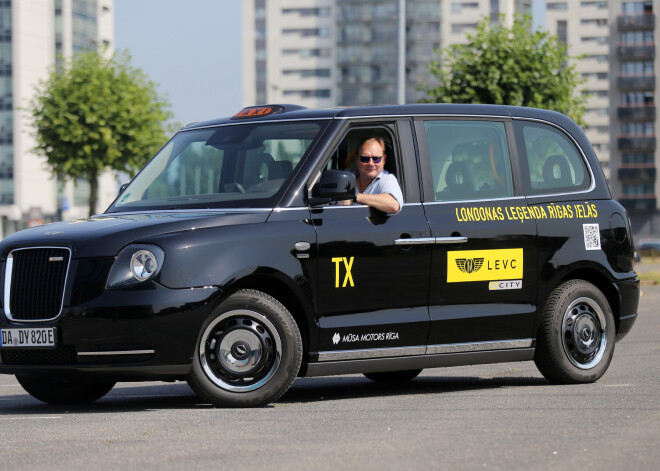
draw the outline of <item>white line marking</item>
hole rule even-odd
[[[59,416],[53,416],[31,417],[1,417],[0,415],[0,420],[41,420],[56,419],[60,419],[63,417]]]

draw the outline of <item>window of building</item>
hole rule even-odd
[[[625,15],[632,15],[649,13],[653,13],[652,0],[642,1],[622,2],[622,13]]]
[[[653,30],[642,30],[640,31],[625,31],[621,33],[621,44],[640,44],[653,43],[654,39]]]
[[[590,25],[601,26],[605,26],[608,24],[607,19],[581,19],[581,24],[586,26]]]
[[[582,77],[588,79],[588,78],[607,79],[608,77],[608,73],[606,72],[585,72],[580,74]]]
[[[581,42],[586,43],[594,42],[598,44],[608,44],[609,38],[608,36],[596,36],[592,37],[583,37],[581,38]]]
[[[627,164],[632,164],[636,165],[645,164],[654,164],[654,155],[651,153],[633,153],[629,154],[622,154],[622,163]]]
[[[605,116],[609,115],[609,109],[604,107],[597,107],[595,108],[588,108],[585,110],[587,113],[591,113],[596,114],[600,116]]]
[[[284,96],[291,97],[295,96],[299,98],[330,98],[332,92],[328,89],[318,89],[314,90],[284,90],[283,93]]]
[[[546,9],[550,11],[563,11],[567,10],[567,2],[547,2],[546,5]]]
[[[583,90],[581,94],[586,95],[598,97],[606,97],[610,96],[608,90]]]
[[[608,5],[608,1],[582,1],[581,4],[582,7],[595,7],[599,9],[606,9]]]
[[[452,33],[457,34],[463,33],[466,30],[476,29],[476,23],[463,23],[461,24],[452,24]]]
[[[643,122],[625,122],[621,123],[622,134],[630,136],[654,136],[654,122],[650,121],[645,121]]]
[[[622,191],[624,195],[628,195],[643,196],[649,195],[649,196],[654,194],[654,183],[646,183],[642,184],[622,184]]]
[[[557,35],[561,43],[566,44],[567,42],[567,21],[565,20],[558,20],[557,23]]]
[[[282,30],[282,35],[292,35],[296,34],[305,37],[331,37],[331,28],[286,28]]]
[[[457,14],[461,13],[463,9],[478,9],[479,7],[479,3],[477,2],[452,2],[451,5],[451,12],[453,13],[457,13]]]
[[[622,93],[622,101],[621,99],[623,105],[643,105],[648,106],[654,104],[654,91],[645,91],[643,92],[628,92]]]
[[[323,17],[329,17],[331,14],[331,9],[328,7],[320,7],[316,8],[286,8],[281,10],[283,15],[293,14],[297,14],[302,17],[308,17],[312,16]]]
[[[626,61],[621,63],[621,73],[627,75],[653,75],[654,71],[653,61]]]
[[[301,78],[318,77],[330,77],[331,73],[331,69],[285,69],[281,72],[286,76],[291,75],[297,75]]]
[[[609,55],[607,54],[597,54],[595,55],[588,55],[584,58],[587,59],[592,59],[597,61],[598,62],[608,62],[609,60]]]
[[[599,151],[604,151],[602,152],[609,151],[610,147],[608,143],[593,143],[592,145],[594,149],[594,150]]]
[[[313,57],[329,57],[331,53],[330,49],[322,48],[311,48],[313,49],[306,48],[301,49],[284,49],[282,52],[284,56],[297,55],[302,58]]]

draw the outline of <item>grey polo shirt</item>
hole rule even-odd
[[[401,189],[395,176],[384,169],[368,186],[363,193],[366,194],[389,194],[396,199],[399,204],[399,211],[401,211],[403,204],[403,197]]]

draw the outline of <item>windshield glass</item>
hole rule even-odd
[[[281,197],[295,169],[303,159],[307,151],[326,125],[325,121],[291,122],[243,124],[180,132],[154,157],[119,196],[106,212],[116,212],[155,209],[258,207],[273,207]]]

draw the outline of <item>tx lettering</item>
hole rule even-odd
[[[345,257],[333,257],[331,262],[335,263],[335,271],[336,275],[335,280],[335,287],[339,289],[340,271],[340,264],[342,260],[345,268],[345,275],[343,281],[342,288],[347,286],[349,282],[351,287],[354,287],[354,284],[351,272],[352,265],[354,261],[354,257],[350,257],[350,260]]]

